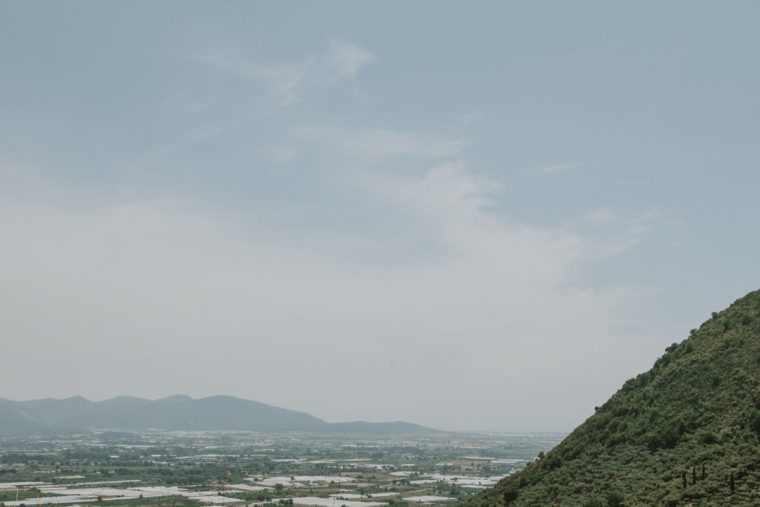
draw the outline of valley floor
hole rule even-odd
[[[373,507],[387,505],[439,505],[456,504],[521,468],[541,451],[547,451],[559,442],[564,434],[475,434],[453,433],[408,437],[319,436],[304,434],[267,434],[244,432],[161,432],[133,433],[102,431],[85,434],[2,439],[0,443],[0,500],[7,507],[102,505],[112,506],[183,507],[202,505],[307,505],[327,507]]]

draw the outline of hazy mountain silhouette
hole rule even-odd
[[[262,403],[228,396],[214,396],[198,399],[182,395],[175,395],[163,399],[153,400],[122,396],[99,402],[93,402],[78,396],[60,400],[50,398],[28,401],[15,401],[0,399],[0,435],[28,434],[49,431],[66,431],[92,429],[142,430],[152,428],[170,430],[232,430],[274,432],[286,431],[387,434],[422,433],[434,430],[406,422],[372,423],[363,422],[329,423],[306,413],[285,409]]]

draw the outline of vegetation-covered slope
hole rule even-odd
[[[760,505],[760,291],[755,291],[738,300],[723,312],[717,313],[681,343],[671,345],[650,370],[630,380],[589,418],[556,447],[518,473],[503,479],[496,487],[471,498],[467,506],[531,505]]]

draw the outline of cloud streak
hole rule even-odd
[[[298,61],[272,65],[263,65],[253,60],[240,50],[210,51],[199,56],[198,61],[232,75],[263,84],[267,90],[267,100],[279,106],[287,106],[298,102],[312,89],[325,87],[354,77],[358,71],[373,59],[371,53],[357,45],[332,38],[328,43],[326,48],[320,53]]]

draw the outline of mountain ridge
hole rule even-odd
[[[376,434],[437,432],[432,429],[402,421],[374,423],[359,421],[331,423],[306,413],[226,395],[219,395],[197,398],[177,394],[163,398],[152,400],[130,396],[120,396],[97,402],[78,396],[61,399],[47,398],[24,401],[17,401],[0,398],[0,435],[20,435],[44,432],[107,429],[134,430],[156,429],[175,430],[214,430],[280,432],[294,431],[322,433],[363,433]]]
[[[760,505],[760,291],[752,291],[721,312],[713,312],[712,317],[681,342],[670,345],[650,370],[630,379],[583,423],[554,448],[524,468],[466,502],[467,507],[492,507],[502,505],[582,505],[590,507],[608,505]]]

